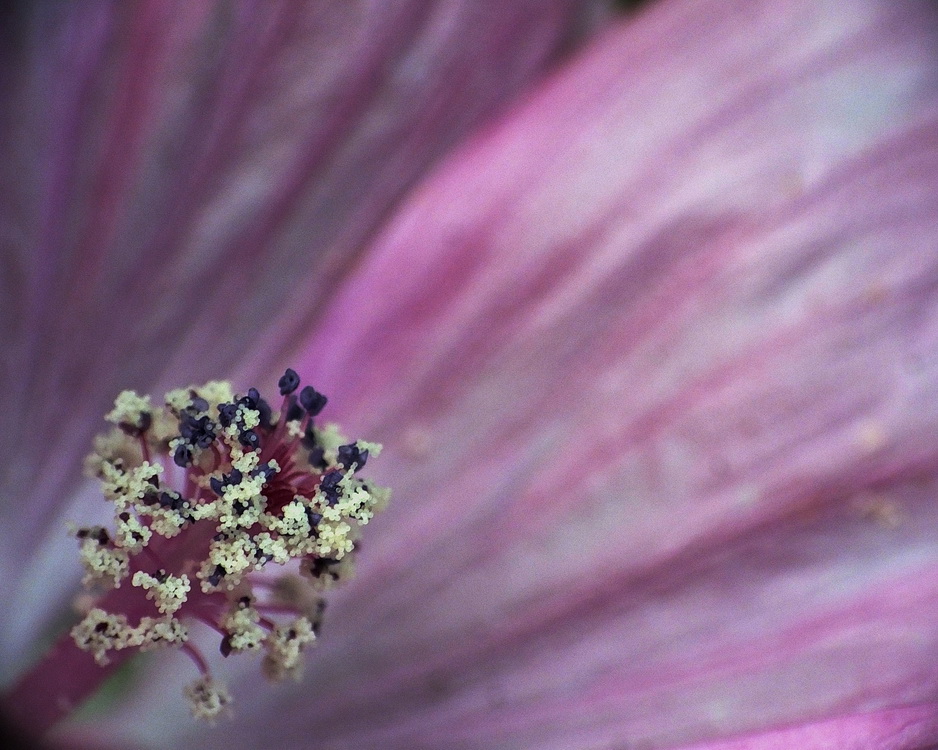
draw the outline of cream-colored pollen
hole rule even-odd
[[[183,692],[190,705],[190,710],[195,718],[213,722],[231,702],[231,697],[226,687],[221,683],[217,682],[209,675],[203,675],[198,679],[186,686]]]
[[[219,625],[228,633],[229,642],[232,652],[239,653],[246,651],[255,651],[259,649],[265,638],[267,632],[259,625],[260,615],[253,606],[248,604],[244,605],[236,603]]]
[[[239,484],[226,486],[223,491],[223,510],[218,516],[219,524],[221,529],[248,528],[257,523],[266,504],[266,500],[261,493],[264,485],[264,479],[261,475],[254,477],[244,474],[242,480]]]
[[[188,631],[181,621],[170,616],[161,618],[145,617],[141,618],[139,625],[134,630],[133,639],[133,645],[139,647],[141,651],[148,651],[163,647],[176,646],[183,644],[188,640]]]
[[[262,532],[256,535],[255,540],[257,547],[263,555],[268,556],[275,564],[282,565],[287,563],[291,558],[291,551],[290,546],[285,539],[275,536],[267,532]]]
[[[178,413],[183,411],[190,405],[192,397],[191,396],[192,388],[177,388],[166,393],[164,399],[167,406],[174,412]]]
[[[70,633],[76,645],[81,649],[92,653],[96,662],[102,666],[108,664],[110,660],[107,652],[113,650],[119,650],[133,645],[134,631],[129,625],[126,616],[111,614],[99,608],[91,609],[83,620],[71,629]]]
[[[94,451],[84,459],[84,472],[87,476],[100,479],[104,474],[104,465],[109,463],[112,467],[116,464],[129,468],[137,466],[143,461],[142,449],[139,440],[130,437],[116,426],[104,434],[94,437]]]
[[[232,461],[232,466],[244,474],[248,474],[258,467],[259,463],[259,454],[256,452],[247,452],[239,456]]]
[[[353,555],[345,555],[337,564],[328,566],[327,571],[317,576],[313,573],[313,563],[305,559],[300,568],[300,572],[311,587],[312,592],[316,593],[331,590],[343,582],[351,579],[355,573]]]
[[[194,389],[200,397],[204,398],[209,403],[210,407],[217,413],[217,406],[223,403],[228,403],[234,400],[234,392],[230,381],[219,381],[210,381]]]
[[[240,582],[243,575],[257,567],[257,560],[254,554],[254,545],[248,533],[241,531],[229,538],[213,542],[209,550],[209,557],[203,564],[198,576],[202,580],[201,589],[206,593],[222,589],[232,590]],[[208,579],[219,564],[227,573],[217,586],[212,585]]]
[[[260,412],[257,410],[249,408],[243,405],[239,405],[237,411],[238,415],[245,428],[250,430],[256,428],[260,423]]]
[[[169,441],[168,446],[170,455],[172,455],[179,447],[188,448],[191,454],[194,465],[199,463],[199,458],[204,451],[196,446],[192,446],[188,441],[181,437],[175,437]]]
[[[81,541],[79,553],[85,572],[82,582],[85,586],[101,585],[110,588],[118,588],[121,582],[129,573],[129,555],[126,550],[110,548],[91,538],[87,538]]]
[[[102,466],[102,488],[105,498],[113,502],[118,511],[122,511],[126,508],[144,499],[147,494],[153,490],[164,470],[161,465],[144,461],[138,466],[130,468],[107,463]]]
[[[179,434],[178,424],[178,417],[169,409],[164,407],[154,410],[152,417],[152,421],[150,427],[147,431],[147,442],[154,449],[158,451],[163,452],[171,439]]]
[[[262,532],[255,537],[259,548],[264,552],[273,556],[275,562],[282,564],[291,558],[304,556],[312,552],[314,548],[308,516],[306,514],[307,502],[305,498],[299,495],[283,507],[280,516],[266,513],[260,519],[260,524],[270,532]]]
[[[390,488],[376,486],[373,484],[369,483],[369,487],[371,498],[368,507],[372,514],[384,510],[387,506],[390,499],[391,492]],[[360,521],[364,524],[366,520]]]
[[[379,443],[358,439],[356,444],[360,450],[368,452],[370,458],[375,458],[379,456],[383,449],[383,445]]]
[[[219,511],[219,500],[212,500],[212,501],[200,503],[190,508],[188,511],[193,521],[197,521],[205,519],[212,519],[217,518]]]
[[[266,676],[273,681],[280,681],[289,675],[299,680],[301,663],[299,658],[305,646],[315,641],[315,635],[313,631],[312,624],[306,617],[299,617],[288,624],[276,626],[264,642],[266,653],[263,663],[263,669]]]
[[[339,497],[334,505],[329,505],[321,491],[317,491],[314,501],[325,519],[335,521],[345,518],[365,524],[373,517],[378,501],[386,502],[388,493],[379,491],[377,495],[371,484],[366,491],[364,482],[355,476],[352,469],[345,472],[338,485]]]
[[[317,527],[318,535],[316,553],[321,557],[326,557],[340,560],[353,549],[353,541],[350,535],[353,527],[343,521],[334,525],[322,521]]]
[[[142,571],[138,571],[133,575],[132,584],[147,591],[147,598],[153,600],[160,612],[164,614],[172,614],[178,610],[186,600],[191,587],[189,578],[184,574],[180,576],[166,575],[160,579]]]
[[[122,513],[117,517],[116,522],[115,544],[131,552],[139,552],[149,541],[152,536],[152,530],[146,526],[135,516],[129,513]]]
[[[165,538],[171,538],[177,535],[186,524],[186,519],[177,512],[167,509],[157,507],[151,510],[147,508],[144,512],[150,516],[150,528],[153,532]],[[195,513],[192,513],[193,519],[195,521]]]
[[[226,381],[211,381],[201,386],[192,386],[171,390],[165,394],[165,403],[172,411],[179,413],[192,406],[193,395],[203,399],[208,403],[208,415],[213,416],[217,415],[217,409],[220,404],[233,401],[234,395],[230,382]]]
[[[282,536],[299,536],[305,538],[309,536],[311,529],[302,497],[297,497],[283,507],[281,516],[270,516],[269,528]]]
[[[153,411],[149,396],[139,396],[136,392],[129,390],[120,393],[115,401],[114,408],[105,416],[106,420],[116,425],[127,424],[136,426],[140,424],[145,415],[149,415]]]

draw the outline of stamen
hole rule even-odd
[[[302,650],[315,641],[326,605],[319,592],[350,575],[360,530],[386,502],[389,492],[355,476],[382,447],[362,440],[349,442],[334,425],[314,425],[328,399],[309,385],[301,389],[298,373],[288,368],[277,384],[283,402],[277,415],[255,387],[238,397],[227,382],[216,381],[167,393],[164,407],[154,407],[150,398],[129,391],[120,394],[107,418],[115,428],[95,441],[95,453],[85,462],[89,472],[101,480],[104,497],[114,508],[114,530],[98,526],[72,530],[79,541],[86,586],[100,592],[118,587],[128,578],[130,590],[120,613],[93,606],[71,633],[76,644],[104,665],[112,651],[133,648],[143,651],[171,646],[184,649],[202,675],[183,690],[195,717],[213,721],[232,703],[227,689],[213,680],[207,660],[189,641],[188,621],[218,632],[221,657],[264,651],[262,672],[275,681],[300,674]],[[301,575],[287,574],[273,580],[265,574],[268,564],[284,565],[298,560]],[[256,585],[265,596],[260,602],[253,592]]]
[[[184,694],[190,704],[190,710],[195,718],[209,721],[211,724],[220,715],[231,702],[231,697],[225,686],[214,681],[210,674],[205,674],[184,688]]]
[[[289,676],[299,681],[301,674],[301,667],[300,656],[305,646],[315,641],[316,637],[311,622],[304,617],[299,617],[288,624],[275,626],[264,642],[266,653],[263,663],[264,674],[272,681],[281,681]]]

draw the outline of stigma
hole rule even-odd
[[[179,648],[190,657],[199,674],[182,690],[195,717],[212,721],[230,708],[229,688],[212,676],[209,660],[190,639],[192,629],[205,628],[217,634],[220,658],[243,653],[257,653],[267,679],[300,678],[303,650],[315,642],[325,608],[323,592],[350,575],[362,528],[386,503],[390,492],[359,476],[369,459],[380,455],[380,444],[345,439],[336,425],[316,422],[328,399],[309,385],[301,388],[298,374],[289,368],[278,381],[279,399],[276,410],[253,388],[237,396],[228,382],[216,381],[167,393],[162,406],[129,390],[120,394],[106,419],[113,427],[98,438],[85,468],[101,482],[104,499],[113,505],[112,525],[73,528],[85,571],[83,583],[93,595],[83,620],[70,631],[75,644],[105,666],[115,650]],[[106,599],[107,592],[127,586],[124,597]],[[108,601],[121,601],[121,611],[107,611]]]

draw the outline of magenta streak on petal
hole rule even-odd
[[[124,195],[130,188],[130,178],[138,167],[145,126],[148,120],[155,96],[153,81],[166,65],[166,60],[160,58],[167,50],[158,48],[159,40],[151,31],[163,25],[155,16],[161,9],[165,15],[167,9],[142,4],[140,14],[131,20],[126,38],[119,41],[128,59],[128,66],[116,74],[124,76],[113,83],[117,92],[112,122],[104,123],[105,131],[101,135],[99,172],[90,178],[85,199],[91,207],[89,220],[77,239],[73,259],[75,263],[71,284],[62,289],[61,305],[80,309],[88,294],[85,284],[75,282],[98,279],[106,270],[107,261],[106,248],[113,242],[120,205]],[[69,336],[55,347],[61,356],[71,356],[74,351],[74,331],[69,331]],[[56,313],[57,309],[46,304],[41,311],[47,319],[39,330],[50,324]],[[30,369],[39,370],[44,357],[40,353],[30,365]]]
[[[282,178],[266,211],[241,239],[237,240],[230,250],[234,274],[228,283],[237,288],[247,287],[257,270],[253,261],[257,248],[262,246],[297,209],[301,197],[320,176],[316,168],[329,168],[332,154],[358,125],[355,119],[364,115],[373,104],[381,89],[382,80],[372,72],[383,59],[391,56],[392,50],[380,44],[373,44],[362,52],[363,60],[355,61],[363,74],[343,90],[343,95],[325,118],[326,126],[321,122],[312,122],[307,136],[303,139],[308,145],[306,150]],[[199,326],[188,331],[188,339],[181,348],[182,358],[213,334],[230,314],[227,304],[231,293],[227,285],[214,285],[213,294],[204,300],[208,309],[216,311],[215,317],[205,316]],[[412,20],[403,25],[416,36],[420,30],[420,21]],[[349,268],[336,268],[333,283],[339,284]],[[400,44],[402,40],[390,38],[383,40],[385,45]],[[207,288],[213,288],[210,277],[200,279]]]
[[[717,742],[684,747],[680,750],[788,750],[793,747],[802,750],[908,750],[924,750],[938,745],[938,704],[932,702],[876,712],[840,716],[827,721],[785,728]]]
[[[94,76],[98,73],[104,58],[101,41],[111,30],[111,21],[105,12],[95,12],[82,28],[74,29],[70,35],[63,29],[50,29],[62,43],[61,56],[44,61],[47,74],[52,78],[52,85],[61,89],[49,92],[54,102],[58,102],[55,113],[58,127],[53,126],[54,156],[45,167],[47,183],[37,217],[42,232],[32,262],[30,283],[25,288],[31,293],[23,306],[18,323],[24,327],[24,343],[18,353],[23,356],[18,364],[24,372],[33,364],[39,344],[40,326],[30,327],[29,323],[43,319],[49,297],[53,290],[55,265],[52,261],[57,246],[63,242],[64,228],[59,219],[65,212],[69,189],[74,179],[76,147],[81,135],[81,119],[75,114],[85,106],[90,95]],[[25,409],[25,391],[18,389],[13,394]],[[12,381],[15,387],[28,385],[29,380],[21,377]],[[72,78],[65,78],[58,67],[71,67]]]
[[[453,254],[443,262],[449,264],[440,267],[438,275],[440,279],[448,279],[451,287],[459,289],[460,279],[454,274],[460,273],[470,277],[475,267],[484,263],[482,254],[473,250],[473,256],[469,256],[470,249],[483,248],[493,243],[486,242],[484,235],[466,238],[466,257],[461,258]],[[418,335],[432,320],[431,316],[436,304],[446,300],[446,294],[440,290],[435,303],[434,298],[421,294],[418,307],[414,307],[410,316],[401,320],[399,326],[400,332],[413,332],[409,335]],[[641,195],[637,194],[633,196],[619,197],[617,205],[619,213],[625,211],[624,220],[628,217],[630,210],[632,216],[637,216],[639,210],[643,207]],[[379,338],[381,325],[386,325],[386,322],[376,321],[371,329],[364,328],[361,337],[362,343],[358,350],[359,359],[365,357],[368,350],[365,342]],[[481,332],[487,332],[487,328],[477,323],[472,326],[454,326],[454,330],[466,330],[476,335],[480,347],[487,345],[492,346],[493,336],[480,337]],[[495,199],[505,207],[513,207],[511,211],[517,211],[517,206],[523,203],[509,191],[518,189],[516,181],[510,184],[508,194],[501,194]],[[495,214],[494,220],[489,222],[483,231],[493,234],[503,224],[510,220],[511,213],[505,211]],[[360,364],[354,359],[334,363],[337,370],[355,370]],[[398,268],[388,267],[387,271],[406,279],[412,268],[398,264]],[[512,321],[510,308],[506,309],[497,307],[490,314],[495,315],[504,312],[501,319],[507,321]],[[379,383],[383,379],[387,379],[381,370],[376,371],[372,365],[370,382]],[[441,357],[437,360],[429,359],[425,369],[437,369],[439,361],[446,361],[446,357]],[[704,135],[713,138],[716,134],[703,132],[689,139],[690,144],[699,142]],[[465,320],[469,320],[469,315],[476,310],[471,305],[471,299],[467,299]],[[681,143],[665,144],[667,154],[674,153]],[[647,185],[647,177],[641,173],[636,176],[636,183],[643,186]],[[458,223],[451,231],[456,235],[450,239],[450,245],[455,250],[452,240],[458,240]],[[662,210],[646,199],[646,209],[651,211]],[[338,381],[346,380],[337,372],[329,372],[326,377],[334,377]],[[511,263],[505,262],[506,278],[510,278]],[[668,170],[657,165],[658,171],[663,174],[667,174]],[[356,393],[356,402],[364,403],[363,397]],[[390,263],[394,262],[394,254],[388,254],[387,259]],[[446,285],[438,284],[437,288],[441,290],[446,289]],[[395,363],[386,363],[385,368],[395,366]],[[461,346],[461,351],[465,349],[465,345],[457,339]],[[628,269],[623,269],[619,272],[624,276]],[[535,137],[533,144],[535,149],[538,141]],[[486,159],[485,155],[479,155],[480,159]],[[432,354],[436,349],[432,348],[428,350]],[[362,387],[360,379],[355,382]],[[436,187],[445,190],[445,185]],[[523,284],[525,279],[521,276],[520,280]],[[702,143],[706,146],[707,141],[703,139]],[[651,196],[656,195],[655,191],[651,191]],[[771,198],[777,200],[779,196],[777,195]],[[516,291],[512,289],[513,295],[517,295]],[[495,191],[488,190],[487,195]],[[515,275],[516,284],[519,278]],[[548,168],[547,175],[552,172]],[[434,263],[440,263],[437,258]],[[451,268],[455,273],[449,273]],[[512,295],[505,295],[504,299]],[[785,144],[779,144],[780,148]],[[452,345],[447,341],[447,345]]]

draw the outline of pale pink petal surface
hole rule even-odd
[[[680,750],[787,750],[792,747],[801,750],[926,750],[938,744],[938,704],[928,703],[912,706],[838,717],[833,719],[715,742],[685,747]]]
[[[160,388],[225,375],[249,354],[267,362],[307,327],[355,265],[363,246],[410,184],[450,146],[496,111],[564,51],[591,20],[600,4],[558,0],[399,2],[200,2],[149,0],[142,2],[35,3],[4,13],[0,117],[0,342],[0,454],[0,591],[12,614],[3,619],[3,681],[9,679],[9,660],[22,656],[23,614],[36,612],[35,591],[54,560],[53,594],[66,574],[52,552],[39,554],[42,532],[63,539],[60,513],[75,490],[80,464],[109,401],[123,388]]]
[[[938,355],[938,68],[938,30],[933,6],[915,2],[711,2],[663,2],[636,22],[614,31],[493,132],[461,151],[415,194],[335,301],[299,366],[329,393],[344,423],[389,445],[374,471],[397,491],[391,510],[368,531],[358,581],[338,595],[301,691],[273,692],[240,683],[238,717],[220,731],[182,733],[190,743],[220,748],[232,741],[289,748],[654,748],[689,744],[926,703],[938,692]],[[175,678],[153,683],[109,730],[140,739],[144,731],[183,732],[181,712],[147,713]],[[916,738],[880,746],[915,748]]]

